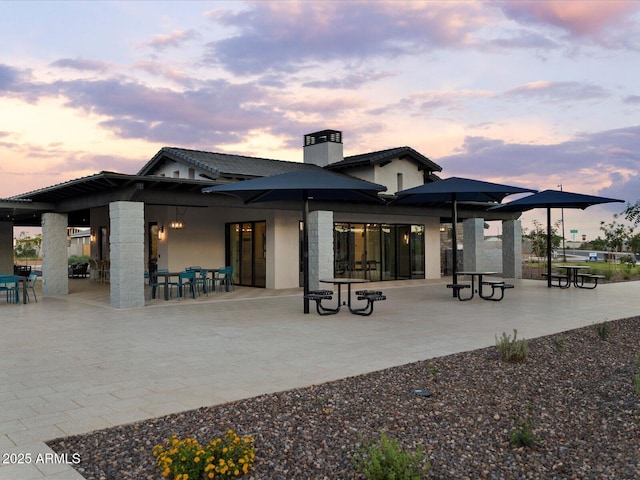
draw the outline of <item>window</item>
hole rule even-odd
[[[397,173],[397,191],[400,191],[404,189],[403,184],[403,174],[401,173]]]
[[[424,240],[424,225],[383,224],[344,223],[334,223],[334,273],[336,277],[357,278],[365,278],[373,281],[382,280],[393,280],[417,278],[424,278],[425,273]]]

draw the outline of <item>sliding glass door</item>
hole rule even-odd
[[[335,251],[334,268],[336,277],[344,277],[365,278],[373,281],[424,278],[424,226],[420,225],[375,224],[353,223],[336,223],[334,227],[334,247]]]
[[[266,287],[266,221],[227,224],[227,264],[234,267],[234,283],[238,285],[257,287]]]

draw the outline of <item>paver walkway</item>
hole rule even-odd
[[[388,300],[376,304],[374,314],[366,318],[346,313],[324,317],[302,314],[301,294],[297,289],[270,296],[273,292],[238,288],[236,293],[212,295],[209,300],[157,301],[142,309],[118,310],[108,307],[102,293],[49,298],[26,305],[0,304],[2,333],[0,343],[0,480],[77,480],[83,478],[69,466],[55,463],[40,454],[52,453],[44,441],[180,411],[331,380],[452,353],[494,345],[496,335],[518,329],[519,336],[531,338],[614,319],[640,315],[639,282],[600,285],[594,290],[548,289],[542,281],[516,281],[516,289],[507,291],[503,302],[488,302],[477,299],[465,303],[454,300],[443,281],[414,281],[407,284],[380,283],[369,286],[384,290]],[[29,464],[15,464],[27,455],[31,456]]]

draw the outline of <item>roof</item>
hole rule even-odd
[[[372,165],[383,165],[390,162],[396,158],[404,159],[408,158],[418,164],[419,168],[431,172],[436,171],[440,172],[443,168],[412,148],[407,146],[403,146],[369,153],[362,154],[346,157],[342,161],[330,164],[326,168],[332,170],[341,170],[347,168]]]
[[[211,179],[224,178],[253,178],[276,175],[302,169],[309,168],[309,165],[304,163],[238,155],[209,152],[172,147],[163,147],[138,173],[138,175],[152,175],[165,159],[185,163],[211,173]]]
[[[167,191],[173,193],[171,202],[179,202],[174,197],[178,194],[199,195],[203,187],[217,185],[215,181],[193,180],[164,177],[132,175],[104,171],[99,173],[61,183],[11,197],[0,202],[0,216],[13,220],[15,225],[24,226],[39,226],[41,214],[45,212],[61,211],[69,214],[69,226],[89,226],[89,209],[94,206],[106,204],[111,201],[132,199],[136,196],[157,192],[167,201],[169,196],[162,194]]]
[[[16,201],[28,199],[37,202],[55,202],[88,194],[92,194],[119,189],[138,186],[142,188],[151,187],[155,189],[199,192],[206,185],[216,185],[214,181],[203,182],[203,180],[189,180],[182,178],[176,178],[132,175],[106,171],[95,174],[75,179],[11,197],[8,199]]]

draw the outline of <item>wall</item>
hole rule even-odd
[[[388,194],[395,194],[398,190],[398,173],[402,173],[403,181],[402,190],[424,184],[422,171],[418,170],[418,166],[414,162],[403,159],[394,159],[391,163],[384,166],[375,165],[374,170],[373,182],[386,186]]]

